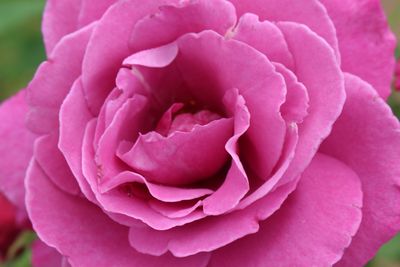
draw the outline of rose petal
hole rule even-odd
[[[294,65],[293,58],[289,51],[283,35],[279,28],[274,24],[268,21],[264,21],[260,22],[257,15],[246,13],[240,19],[238,24],[232,34],[234,39],[248,44],[267,56],[271,60],[283,64],[290,69],[293,69]]]
[[[338,60],[340,60],[340,55],[338,47],[338,41],[336,37],[336,33],[335,28],[324,6],[317,0],[298,0],[294,1],[290,0],[254,0],[250,1],[234,0],[228,0],[235,5],[239,17],[248,12],[253,13],[259,16],[261,20],[278,21],[285,21],[299,23],[307,25],[310,29],[325,39],[334,50]]]
[[[400,227],[400,200],[399,196],[400,184],[400,125],[385,102],[381,99],[371,86],[357,77],[347,74],[345,75],[347,99],[342,114],[334,126],[331,134],[321,147],[321,151],[339,159],[352,168],[360,177],[364,194],[363,207],[363,218],[360,228],[351,245],[345,252],[344,258],[337,266],[361,266],[374,256],[380,246],[394,236]]]
[[[79,10],[81,6],[82,0],[74,0],[64,1],[52,0],[48,0],[46,3],[45,11],[44,11],[42,28],[47,55],[51,55],[52,51],[61,38],[70,33],[77,30]]]
[[[298,81],[294,73],[289,70],[280,63],[273,63],[277,70],[284,77],[287,88],[287,92],[286,99],[285,103],[281,107],[282,118],[283,117],[287,123],[295,122],[296,123],[301,123],[308,114],[309,102],[309,98],[306,87],[302,83]]]
[[[133,27],[140,19],[149,14],[155,13],[160,5],[170,3],[175,3],[177,0],[156,0],[152,1],[130,0],[118,2],[107,10],[103,17],[99,21],[98,25],[92,35],[88,44],[82,68],[82,78],[85,95],[87,99],[89,107],[93,114],[98,114],[103,103],[109,93],[115,86],[115,78],[123,59],[134,52],[129,50],[128,45],[129,36]]]
[[[184,257],[206,251],[213,251],[247,235],[257,232],[259,228],[258,221],[262,220],[274,213],[280,206],[286,197],[281,191],[293,191],[295,184],[288,184],[279,188],[260,201],[245,209],[236,211],[219,216],[210,216],[201,220],[165,231],[156,231],[148,227],[142,227],[134,226],[130,228],[130,233],[129,237],[130,243],[134,248],[143,253],[153,255],[162,255],[168,251],[178,257]]]
[[[236,17],[235,10],[232,4],[227,1],[216,0],[212,1],[204,0],[198,0],[196,1],[183,1],[180,6],[163,6],[158,13],[150,15],[139,21],[135,26],[132,32],[129,43],[131,50],[136,51],[161,46],[174,41],[181,36],[187,33],[197,33],[206,30],[212,30],[224,36],[228,30],[236,24]]]
[[[89,185],[82,172],[82,150],[84,131],[86,125],[92,118],[83,94],[82,84],[80,79],[78,79],[73,86],[63,103],[60,110],[60,121],[59,148],[68,164],[83,194],[91,201],[96,202],[94,195]]]
[[[51,247],[47,246],[44,242],[39,239],[38,239],[33,242],[32,249],[32,263],[33,267],[44,267],[67,266],[71,266],[65,261],[67,261],[57,250]]]
[[[94,21],[100,19],[110,6],[119,1],[117,0],[96,0],[95,5],[92,0],[79,0],[81,1],[81,5],[79,10],[78,23],[78,27],[80,28],[84,26],[89,24]]]
[[[0,163],[0,189],[14,205],[18,206],[19,219],[23,220],[26,216],[24,198],[25,196],[24,181],[25,174],[29,161],[33,154],[33,143],[36,136],[25,127],[25,117],[28,111],[27,103],[25,99],[27,91],[23,90],[8,100],[1,104],[0,109],[0,135],[1,139],[0,148],[0,153],[2,156]]]
[[[297,78],[307,89],[309,97],[309,104],[308,115],[299,128],[299,140],[294,159],[283,179],[279,181],[278,186],[297,177],[305,168],[309,163],[323,139],[327,137],[331,130],[332,125],[340,114],[345,100],[345,92],[342,72],[332,50],[325,41],[303,25],[286,22],[281,22],[277,24],[283,33],[288,44],[289,49],[295,60]]]
[[[396,39],[389,26],[383,9],[381,5],[380,1],[370,0],[361,0],[357,1],[347,0],[322,0],[321,2],[326,6],[327,10],[335,25],[339,42],[339,46],[342,59],[342,69],[358,76],[370,83],[376,89],[380,96],[385,99],[390,95],[392,78],[395,65],[395,60],[394,53],[396,46]]]
[[[177,131],[166,137],[154,132],[150,132],[144,135],[140,134],[136,142],[128,152],[119,154],[119,157],[136,171],[144,176],[147,180],[161,184],[170,185],[182,185],[194,183],[211,177],[217,173],[228,160],[228,154],[225,150],[225,144],[233,132],[233,126],[232,119],[222,119],[213,121],[205,125],[196,125],[191,132],[183,132]]]
[[[123,64],[130,66],[137,65],[149,67],[154,68],[162,68],[167,66],[172,63],[175,59],[178,53],[178,48],[175,42],[159,47],[145,50],[138,52],[130,56],[123,61]]]
[[[48,60],[40,66],[35,75],[28,88],[28,102],[31,107],[27,123],[29,128],[33,131],[42,134],[51,132],[58,129],[58,116],[60,107],[71,88],[74,82],[80,76],[83,56],[90,36],[95,25],[95,23],[81,30],[69,35],[59,42],[50,55]]]
[[[177,58],[177,65],[187,86],[194,98],[200,103],[204,103],[212,107],[221,107],[220,102],[228,89],[237,88],[246,101],[246,105],[251,115],[250,127],[246,134],[242,148],[244,153],[249,156],[242,157],[253,159],[243,164],[253,171],[259,171],[255,173],[262,179],[268,177],[269,173],[278,160],[281,152],[285,136],[286,125],[279,112],[280,106],[284,101],[286,89],[282,76],[276,72],[273,66],[263,54],[243,43],[235,40],[227,40],[213,31],[205,31],[199,34],[188,34],[178,40],[180,52]]]
[[[97,167],[94,160],[93,138],[96,125],[96,119],[94,119],[87,125],[82,148],[82,160],[83,173],[90,185],[92,191],[96,194],[96,198],[100,205],[111,218],[122,224],[131,226],[134,225],[138,225],[138,220],[139,220],[155,229],[164,230],[195,221],[205,217],[204,213],[200,211],[193,212],[188,216],[181,218],[174,219],[168,218],[150,208],[148,201],[149,197],[143,198],[142,196],[138,196],[129,191],[125,192],[121,190],[116,189],[103,194],[99,192],[97,176]]]
[[[250,122],[250,115],[245,103],[244,97],[240,96],[238,90],[231,90],[233,91],[228,91],[224,97],[224,103],[226,108],[234,119],[234,134],[228,141],[225,146],[225,148],[232,158],[231,166],[222,185],[211,195],[204,199],[203,204],[203,211],[209,215],[219,215],[233,209],[240,201],[249,190],[249,183],[248,178],[239,157],[239,145],[238,147],[239,138],[243,136],[249,128]]]
[[[190,200],[202,197],[210,194],[214,192],[213,190],[204,188],[186,188],[174,187],[152,183],[148,181],[141,175],[137,173],[125,171],[118,174],[110,179],[102,181],[99,185],[100,192],[103,193],[115,188],[120,185],[127,183],[137,182],[138,183],[145,184],[151,195],[155,198],[162,201],[167,202],[177,202],[186,200]]]
[[[42,136],[35,141],[34,150],[34,156],[37,162],[52,182],[60,189],[66,192],[74,195],[78,195],[80,193],[80,189],[67,164],[64,157],[58,148],[58,133],[53,134]]]
[[[341,258],[344,248],[351,243],[351,236],[355,234],[361,221],[362,192],[360,182],[356,174],[344,164],[330,157],[318,153],[303,175],[295,191],[284,204],[274,215],[263,222],[258,233],[248,236],[214,252],[209,266],[264,266],[271,263],[275,266],[331,266]]]
[[[210,256],[205,253],[182,259],[176,258],[169,254],[164,256],[156,257],[140,254],[130,247],[127,241],[128,232],[126,228],[112,221],[98,208],[87,201],[64,193],[53,186],[36,163],[32,161],[27,177],[27,208],[34,228],[42,240],[51,246],[56,247],[61,254],[67,257],[72,266],[96,266],[100,267],[119,266],[123,267],[134,266],[187,266],[202,267],[207,265]]]

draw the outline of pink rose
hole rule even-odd
[[[397,91],[400,91],[400,60],[398,60],[396,64],[395,75],[395,82],[394,86]]]
[[[28,89],[27,126],[37,137],[22,127],[26,110],[23,92],[4,104],[0,110],[2,146],[1,179],[14,184],[7,189],[12,196],[23,196],[23,173],[34,148],[25,181],[27,211],[40,240],[59,251],[72,266],[213,266],[361,266],[374,256],[379,247],[400,229],[400,125],[383,100],[388,96],[393,72],[395,40],[387,24],[378,0],[248,0],[201,0],[189,1],[167,0],[105,0],[97,2],[86,0],[49,0],[44,15],[43,29],[48,57],[38,70]]]

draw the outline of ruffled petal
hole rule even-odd
[[[186,266],[203,267],[207,265],[210,256],[205,253],[190,257],[179,259],[169,254],[157,257],[140,254],[129,246],[128,239],[128,232],[126,228],[112,221],[98,208],[86,200],[66,194],[54,187],[37,164],[33,160],[28,171],[26,184],[28,189],[27,196],[27,203],[28,211],[33,223],[33,227],[41,239],[49,245],[56,248],[61,254],[67,257],[72,266],[96,266],[101,267],[118,266],[122,267],[135,266],[140,267],[171,266]]]
[[[262,223],[258,232],[235,242],[214,252],[209,266],[215,267],[222,266],[238,267],[245,266],[264,266],[270,264],[274,266],[297,266],[301,267],[318,266],[331,266],[341,258],[343,251],[351,242],[351,238],[356,232],[361,221],[362,194],[360,181],[355,173],[344,164],[330,157],[318,153],[303,175],[295,191],[275,214]]]
[[[334,49],[337,59],[340,60],[340,56],[336,34],[335,27],[323,5],[317,0],[298,0],[294,1],[290,0],[253,0],[249,1],[237,0],[228,0],[235,5],[239,17],[248,12],[253,13],[259,16],[261,20],[278,21],[286,21],[304,24],[313,31],[326,40],[329,45]]]
[[[375,255],[380,246],[394,236],[400,228],[400,164],[400,125],[385,102],[381,99],[371,86],[357,77],[346,74],[346,87],[347,99],[342,114],[334,125],[332,132],[322,146],[320,150],[342,161],[354,170],[361,179],[364,196],[362,212],[363,218],[360,228],[351,245],[346,251],[342,260],[337,266],[362,266]]]

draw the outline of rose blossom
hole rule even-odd
[[[384,101],[389,94],[394,65],[394,41],[378,0],[300,0],[296,1],[284,0],[202,0],[188,1],[166,0],[143,1],[133,0],[73,1],[49,0],[44,14],[43,29],[48,58],[39,68],[27,91],[27,103],[24,102],[25,90],[7,102],[0,109],[2,145],[1,181],[9,194],[21,205],[24,193],[23,174],[31,157],[25,180],[27,212],[41,241],[56,249],[73,266],[333,266],[363,266],[400,228],[400,126]],[[22,126],[25,120],[30,131]]]
[[[10,247],[14,241],[18,234],[21,228],[17,225],[16,214],[16,209],[1,193],[0,195],[0,252],[0,263],[3,261]]]

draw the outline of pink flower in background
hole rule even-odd
[[[4,259],[10,247],[14,241],[20,230],[20,226],[17,226],[16,217],[16,208],[0,193],[0,262]]]
[[[39,68],[28,88],[1,106],[0,176],[1,189],[19,206],[23,208],[25,192],[27,213],[41,241],[35,244],[33,262],[42,267],[47,258],[53,264],[80,266],[317,266],[362,266],[400,229],[400,125],[384,101],[389,94],[394,64],[394,39],[378,1],[256,0],[249,1],[201,0],[186,1],[164,0],[145,1],[131,0],[93,2],[86,0],[62,1],[49,0],[44,14],[43,29],[48,58]],[[60,256],[45,245],[55,248]]]

